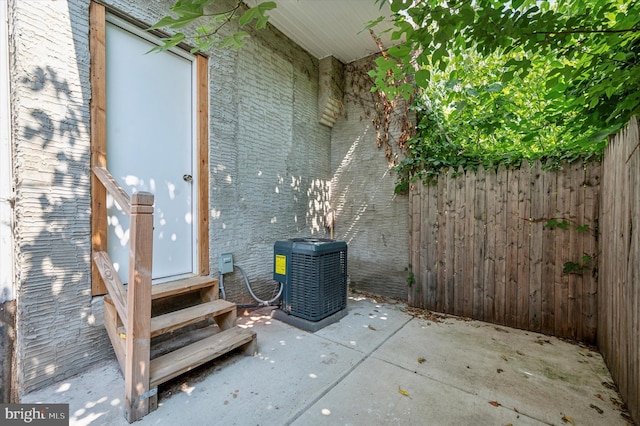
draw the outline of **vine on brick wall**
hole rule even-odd
[[[355,90],[345,95],[346,101],[359,105],[364,110],[364,116],[359,119],[369,118],[376,132],[376,144],[379,149],[384,149],[386,159],[390,168],[397,165],[400,157],[406,153],[408,148],[408,142],[415,133],[414,125],[410,120],[410,116],[413,96],[406,98],[397,97],[393,99],[386,93],[376,89],[374,80],[370,71],[366,70],[351,63],[346,66],[346,74],[350,81],[346,82]],[[388,60],[386,51],[380,39],[370,30],[371,35],[375,41],[380,51],[379,59]],[[388,74],[389,81],[398,80],[393,83],[397,86],[406,85],[408,80],[406,76],[397,79],[392,74]],[[370,98],[364,95],[369,92]]]
[[[373,126],[376,130],[376,142],[379,149],[384,145],[386,159],[390,166],[397,166],[398,153],[404,154],[407,150],[407,141],[413,136],[414,126],[408,121],[410,108],[414,98],[413,94],[407,99],[396,98],[395,100],[390,99],[388,94],[377,89],[372,93],[375,93]],[[389,70],[387,73],[387,78],[390,84],[396,87],[408,84],[408,79],[406,74],[398,78]],[[394,152],[391,142],[390,126],[394,117],[399,128],[399,133],[395,144],[399,150]],[[372,29],[369,29],[370,34],[374,40],[384,60],[389,60],[386,50],[380,38],[376,35]],[[373,88],[375,85],[373,80],[370,81]]]

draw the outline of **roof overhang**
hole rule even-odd
[[[370,31],[365,29],[368,23],[383,15],[387,18],[374,28],[375,34],[379,36],[384,47],[388,48],[393,44],[390,39],[390,32],[383,31],[392,27],[391,13],[387,2],[383,3],[382,7],[373,0],[275,0],[277,7],[268,12],[270,24],[279,30],[315,57],[320,59],[331,56],[336,58],[345,64],[370,55],[380,51]],[[248,5],[253,6],[264,0],[245,0]]]

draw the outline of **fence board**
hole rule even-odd
[[[427,219],[430,226],[426,228],[428,237],[426,252],[426,286],[428,291],[427,295],[426,306],[436,306],[437,288],[437,256],[438,234],[439,227],[438,218],[438,186],[429,186],[427,195],[424,201],[430,206],[429,209]]]
[[[541,331],[541,297],[542,261],[544,214],[542,198],[544,198],[544,182],[542,178],[541,163],[536,161],[531,170],[531,197],[537,201],[531,203],[531,214],[532,218],[531,222],[532,234],[531,238],[530,269],[529,304],[529,323],[532,330],[537,331]]]
[[[557,174],[553,171],[547,171],[540,176],[543,183],[544,196],[542,200],[542,209],[543,211],[541,220],[542,230],[542,277],[540,289],[541,317],[541,331],[546,334],[552,334],[554,331],[554,313],[555,309],[554,292],[554,288],[556,259],[555,253],[556,249],[555,238],[563,231],[547,226],[548,221],[553,220],[556,212],[557,180]]]
[[[640,253],[640,232],[633,232],[633,237],[629,248],[631,255],[629,259],[630,272],[627,277],[628,286],[630,291],[630,296],[628,300],[628,311],[632,314],[630,319],[631,323],[629,341],[629,348],[630,354],[628,363],[629,367],[627,374],[629,378],[628,393],[624,395],[636,424],[640,423],[640,287],[640,266],[637,260]],[[631,202],[631,229],[640,229],[640,172],[640,155],[636,150],[629,161],[628,166],[631,173],[630,191],[629,195]],[[636,121],[635,128],[631,129],[631,140],[640,144],[640,137]]]
[[[613,290],[613,294],[611,311],[613,315],[614,313],[611,330],[611,335],[613,342],[613,346],[618,356],[614,358],[612,373],[618,375],[618,388],[622,394],[625,390],[624,382],[626,378],[622,373],[621,368],[624,364],[625,353],[623,352],[621,344],[621,339],[623,335],[621,324],[623,314],[621,302],[623,295],[622,277],[620,268],[626,266],[626,263],[621,263],[612,269],[612,278],[611,285]],[[615,203],[615,198],[623,197],[623,192],[627,183],[624,179],[624,167],[617,167],[615,173],[615,184],[613,191],[615,194],[613,202],[613,247],[612,252],[616,258],[622,259],[626,257],[622,238],[624,217],[624,210],[621,203]],[[625,147],[621,145],[620,149],[615,151],[615,155],[616,159],[615,164],[620,164],[624,161]]]
[[[615,182],[613,151],[614,144],[610,142],[605,152],[602,165],[603,175],[601,185],[601,219],[599,222],[600,246],[599,251],[599,282],[612,283],[612,262],[604,258],[603,250],[611,250],[612,246],[612,237],[613,225],[612,220],[608,219],[612,216],[614,196],[613,189]],[[598,322],[597,329],[601,331],[598,334],[598,346],[606,349],[602,354],[611,371],[611,360],[608,358],[612,348],[609,336],[611,329],[611,303],[613,291],[599,291],[601,286],[599,284],[598,291]]]
[[[447,219],[445,235],[446,245],[444,262],[445,282],[445,303],[444,312],[455,313],[455,282],[454,277],[456,272],[454,267],[455,249],[456,240],[455,242],[456,204],[456,197],[457,193],[454,178],[454,173],[451,169],[446,176],[446,188],[445,215]]]
[[[568,305],[569,301],[568,298],[569,276],[566,274],[556,274],[554,278],[555,311],[554,334],[560,336],[564,336],[568,335],[569,324]],[[567,262],[570,250],[570,236],[568,232],[559,229],[556,233],[556,243],[558,246],[556,252],[556,262],[557,268],[562,269],[565,262]],[[562,218],[569,218],[571,213],[570,204],[570,197],[562,196],[558,196],[555,217],[558,221]],[[557,179],[558,191],[563,194],[570,194],[572,185],[571,179],[567,172],[569,171],[566,166],[562,173],[558,174]]]
[[[573,226],[570,227],[571,245],[575,258],[574,262],[584,266],[583,256],[584,256],[582,232],[580,229],[585,226],[584,217],[584,185],[585,177],[584,168],[581,163],[577,162],[571,165],[571,172],[575,190],[572,192],[571,201],[571,208],[575,215],[573,218],[575,222]],[[573,292],[572,297],[569,298],[569,314],[570,320],[569,333],[576,336],[578,340],[583,340],[582,309],[582,303],[584,295],[583,285],[584,281],[582,275],[585,271],[581,269],[578,274],[570,274],[569,278],[570,288]]]
[[[484,169],[481,164],[476,174],[476,178],[474,184],[475,188],[474,201],[474,219],[473,223],[474,235],[473,265],[472,266],[473,273],[472,288],[472,318],[484,318],[484,276],[486,224],[486,204],[485,195],[486,175]]]
[[[464,264],[466,256],[462,256],[466,249],[465,244],[465,227],[466,207],[465,203],[466,199],[464,172],[461,167],[458,170],[458,177],[456,181],[455,217],[454,221],[455,225],[454,279],[454,287],[455,297],[454,314],[462,317],[464,310],[464,286],[465,288]]]
[[[465,178],[465,205],[466,209],[465,222],[465,248],[467,251],[464,257],[464,267],[463,271],[464,295],[463,315],[466,317],[473,317],[473,270],[474,260],[473,256],[474,252],[474,233],[475,229],[474,225],[475,205],[474,201],[476,180],[473,171],[467,171]]]
[[[631,342],[635,340],[633,335],[638,333],[638,324],[634,327],[632,323],[633,312],[634,287],[639,285],[633,281],[633,272],[636,267],[638,253],[632,251],[632,235],[638,228],[633,228],[631,207],[636,201],[629,198],[634,189],[631,185],[633,181],[632,175],[636,174],[638,169],[633,170],[631,166],[638,164],[633,160],[640,140],[637,135],[637,125],[635,133],[629,128],[628,136],[635,134],[635,142],[622,144],[620,163],[625,167],[619,167],[622,171],[621,181],[624,186],[623,191],[618,199],[626,202],[618,202],[621,206],[621,212],[619,229],[621,230],[620,247],[618,252],[622,254],[624,259],[618,274],[619,280],[617,284],[619,289],[618,310],[615,314],[619,319],[618,359],[619,371],[618,383],[621,394],[630,396],[634,394],[632,361],[633,357],[632,350],[636,350],[631,348]]]
[[[437,209],[436,213],[441,215],[433,219],[438,221],[437,245],[435,254],[436,268],[436,284],[437,286],[435,304],[433,305],[436,311],[443,311],[447,305],[446,300],[447,295],[445,289],[447,266],[445,260],[447,253],[450,248],[446,245],[447,240],[446,231],[448,223],[448,212],[446,206],[446,201],[448,199],[447,180],[445,176],[438,179],[437,186],[437,190],[435,195],[437,204]]]
[[[410,215],[410,235],[415,236],[411,238],[410,247],[410,257],[409,274],[414,273],[415,281],[411,286],[409,290],[409,305],[423,307],[419,302],[417,298],[418,294],[418,290],[421,284],[420,277],[415,275],[419,269],[420,243],[420,239],[415,237],[420,235],[421,218],[420,217],[420,208],[422,203],[419,201],[422,188],[419,186],[411,190],[409,195],[410,205],[409,209]]]
[[[485,247],[483,271],[483,275],[482,279],[484,284],[483,303],[483,320],[491,322],[499,322],[496,313],[495,304],[496,282],[495,275],[496,243],[497,233],[496,220],[497,216],[496,209],[498,204],[497,181],[497,175],[495,170],[488,170],[485,175],[485,190],[486,202],[485,206],[486,214]]]
[[[417,298],[419,306],[423,307],[427,306],[427,301],[430,290],[430,285],[428,273],[428,255],[429,251],[428,248],[430,243],[429,238],[429,228],[435,225],[428,221],[429,215],[429,211],[435,209],[437,206],[431,206],[428,201],[428,197],[430,186],[421,186],[420,193],[420,201],[421,205],[420,214],[421,221],[420,234],[420,253],[418,266],[414,275],[419,276],[421,285],[418,285],[416,289],[418,291]]]
[[[599,211],[599,192],[592,190],[600,186],[600,182],[601,164],[594,164],[586,168],[585,177],[584,200],[584,219],[585,225],[589,225],[588,233],[590,237],[584,239],[584,252],[591,257],[589,268],[585,272],[588,274],[584,284],[585,295],[583,301],[583,317],[584,341],[596,342],[597,319],[598,315],[597,310],[597,279],[598,270],[597,265],[598,261],[597,234]]]
[[[517,263],[517,235],[520,224],[518,201],[519,199],[519,187],[520,181],[517,174],[509,172],[506,188],[506,210],[507,232],[505,242],[506,246],[505,259],[506,264],[505,269],[505,325],[513,326],[517,326],[517,300],[518,296],[517,279],[517,269],[515,266]]]
[[[529,307],[530,259],[531,221],[531,194],[530,190],[531,174],[531,167],[526,161],[519,171],[518,217],[519,219],[517,231],[517,249],[518,253],[517,264],[517,277],[518,287],[516,328],[528,329],[529,321]]]
[[[496,323],[501,324],[506,324],[505,314],[506,304],[505,300],[506,292],[506,261],[507,213],[506,205],[507,195],[508,172],[503,165],[498,168],[496,178],[497,188],[495,213],[496,231],[496,247],[495,286],[494,303],[496,315]]]

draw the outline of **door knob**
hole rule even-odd
[[[191,182],[193,179],[191,175],[189,174],[184,174],[183,176],[183,180],[186,182]]]

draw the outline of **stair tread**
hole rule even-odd
[[[236,308],[235,304],[222,299],[212,301],[203,303],[190,307],[151,318],[151,338],[166,333],[196,322],[232,311]]]
[[[190,292],[214,286],[218,283],[218,279],[207,276],[196,276],[165,283],[152,285],[152,300],[160,299]]]
[[[204,363],[214,359],[255,339],[257,334],[254,331],[236,326],[220,332],[214,335],[191,344],[151,360],[150,365],[150,388],[153,388]]]

